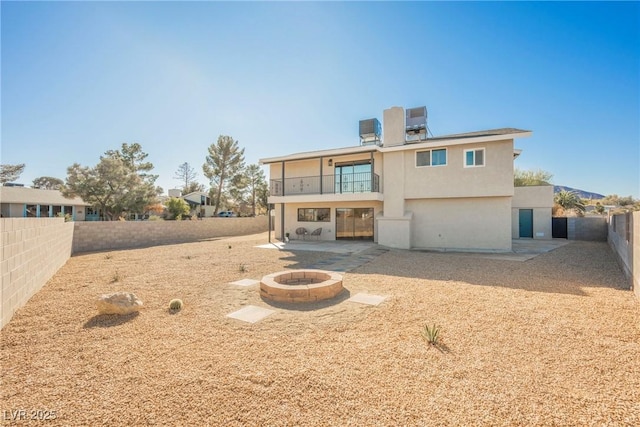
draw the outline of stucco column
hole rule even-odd
[[[384,197],[383,214],[377,217],[378,227],[378,243],[382,245],[396,248],[409,249],[411,245],[411,228],[412,216],[411,212],[405,212],[405,151],[389,151],[383,153],[383,175],[384,185],[383,189]],[[384,111],[383,116],[383,148],[405,145],[405,113],[403,107],[393,107]]]

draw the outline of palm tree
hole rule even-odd
[[[564,190],[557,193],[554,198],[554,202],[559,205],[565,210],[569,210],[573,209],[579,214],[584,214],[585,210],[585,206],[582,202],[577,192],[573,191],[568,191]]]

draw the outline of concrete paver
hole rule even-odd
[[[227,315],[227,317],[233,318],[239,320],[251,323],[255,323],[272,314],[276,311],[265,308],[251,305],[247,306],[241,309]]]
[[[381,296],[369,294],[362,293],[358,293],[347,300],[348,301],[364,304],[377,306],[387,298],[386,296]]]
[[[230,284],[235,285],[249,287],[247,286],[252,286],[259,283],[259,281],[258,280],[250,279],[242,279],[232,282],[230,282]]]

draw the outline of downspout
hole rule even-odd
[[[284,242],[285,240],[285,230],[284,232],[285,226],[285,218],[284,220],[285,204],[283,203],[281,203],[281,241]]]
[[[320,190],[320,194],[323,194],[323,157],[320,157],[320,187],[319,185]]]
[[[285,202],[281,203],[281,241],[284,242],[285,240],[285,217],[284,219],[285,211]],[[282,197],[286,196],[285,195],[285,162],[283,159],[282,164],[282,169],[281,173],[282,179]]]

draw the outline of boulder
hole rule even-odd
[[[101,314],[117,314],[124,315],[136,312],[142,307],[143,303],[140,299],[137,298],[135,294],[126,292],[118,292],[116,293],[103,295],[98,299],[97,304],[98,312]]]

